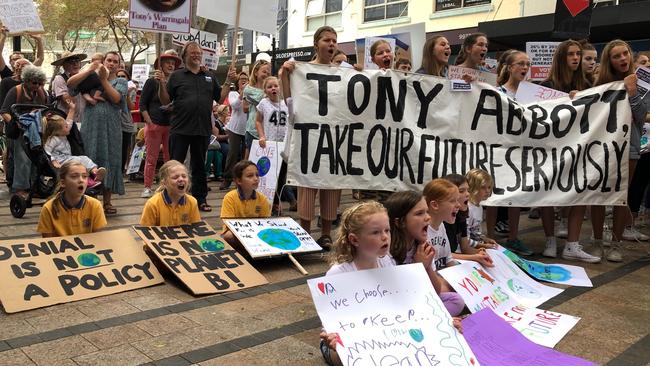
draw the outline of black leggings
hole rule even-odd
[[[628,191],[628,205],[632,213],[638,213],[642,202],[644,193],[650,181],[650,153],[646,153],[641,155],[640,159],[637,162],[636,168],[633,177],[630,177],[631,181]]]
[[[126,164],[129,158],[131,145],[132,136],[133,134],[129,132],[126,132],[122,131],[122,151],[121,149],[122,157],[121,161],[122,165],[121,165],[123,172],[126,168]]]

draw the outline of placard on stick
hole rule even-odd
[[[306,231],[294,220],[288,217],[273,217],[275,218],[251,219],[223,219],[224,223],[233,233],[239,240],[253,258],[266,257],[296,253],[303,253],[321,251],[322,249]]]
[[[6,312],[11,313],[116,293],[154,285],[165,281],[127,229],[122,229],[89,234],[44,239],[40,238],[0,241],[0,299]]]
[[[187,225],[160,227],[132,226],[145,243],[146,247],[184,284],[196,295],[234,291],[268,283],[265,277],[261,274],[224,240],[205,221]]]
[[[43,33],[44,31],[43,26],[33,1],[31,0],[0,0],[0,20],[3,25],[9,29],[9,35],[17,35],[23,33]]]

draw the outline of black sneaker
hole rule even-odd
[[[324,251],[330,251],[333,243],[331,238],[327,235],[324,235],[320,237],[316,242]]]

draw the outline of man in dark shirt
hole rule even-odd
[[[197,199],[200,209],[205,212],[211,211],[211,207],[207,203],[207,181],[204,167],[206,154],[212,129],[211,114],[213,101],[219,102],[221,98],[221,88],[215,77],[206,72],[201,68],[202,56],[202,50],[199,44],[195,42],[190,42],[185,45],[181,55],[186,67],[172,73],[168,81],[163,78],[159,79],[161,86],[159,93],[161,104],[167,104],[173,101],[173,110],[170,120],[171,125],[170,136],[170,153],[172,159],[183,162],[186,156],[188,148],[190,149],[190,161],[192,176],[192,195]]]

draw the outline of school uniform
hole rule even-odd
[[[56,197],[46,202],[41,211],[38,225],[37,232],[42,233],[52,233],[58,236],[64,236],[91,233],[99,230],[105,227],[107,223],[101,203],[96,199],[86,195],[82,196],[81,200],[75,205],[71,205],[66,202],[62,193]],[[53,205],[57,203],[58,215],[54,218]]]
[[[175,206],[174,203],[166,190],[154,194],[146,203],[140,221],[140,225],[147,226],[175,226],[183,224],[189,224],[201,221],[197,200],[192,196],[185,194],[180,198]]]
[[[245,197],[245,196],[238,186],[236,189],[232,190],[225,195],[222,204],[220,217],[223,219],[234,218],[263,218],[271,216],[271,209],[267,197],[260,192],[254,191],[250,197]],[[224,233],[226,230],[224,225],[224,227]]]

